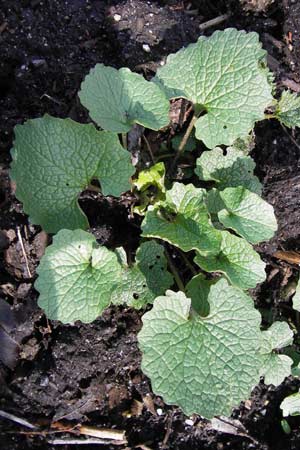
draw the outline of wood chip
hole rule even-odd
[[[299,265],[300,263],[300,253],[296,251],[283,251],[279,250],[281,251],[277,251],[272,255],[275,257],[283,261],[290,263]]]

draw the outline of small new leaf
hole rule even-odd
[[[48,318],[66,323],[73,322],[79,320],[86,323],[95,320],[110,303],[112,294],[121,276],[121,266],[115,253],[104,247],[97,247],[95,238],[90,234],[81,230],[70,231],[62,229],[53,239],[53,244],[47,248],[37,270],[39,276],[34,286],[40,294],[38,304],[45,312]]]
[[[289,91],[283,91],[280,99],[277,105],[277,109],[275,113],[276,118],[282,123],[288,127],[292,128],[296,127],[300,127],[300,97],[296,94]]]
[[[155,83],[147,81],[141,75],[132,72],[126,68],[122,68],[118,70],[112,67],[108,67],[98,63],[85,78],[81,86],[81,90],[79,94],[80,101],[89,111],[90,116],[99,126],[105,130],[121,133],[127,133],[135,122],[147,128],[157,130],[168,125],[169,121],[169,103],[164,93]]]
[[[272,238],[277,228],[277,223],[272,206],[266,202],[257,195],[240,186],[241,187],[227,188],[219,193],[221,198],[224,203],[225,208],[218,212],[218,217],[220,221],[225,227],[233,230],[253,244],[255,244]]]
[[[226,231],[218,231],[222,237],[220,254],[215,255],[209,255],[205,257],[197,253],[195,259],[195,263],[199,265],[204,270],[208,272],[222,272],[232,284],[244,290],[255,287],[259,283],[264,281],[265,277],[265,265],[258,255],[253,249],[251,245],[244,240]]]
[[[286,322],[274,322],[268,330],[262,332],[261,352],[263,360],[259,375],[264,376],[265,384],[272,384],[276,386],[283,382],[284,379],[291,374],[291,368],[293,361],[290,357],[276,353],[276,350],[279,350],[293,343],[293,333]]]
[[[195,249],[202,254],[215,254],[219,252],[221,240],[218,230],[214,229],[211,224],[207,208],[204,201],[206,193],[205,189],[197,189],[192,184],[186,185],[178,183],[174,183],[173,188],[166,193],[166,201],[155,207],[149,207],[142,224],[142,236],[159,238],[168,242],[180,248],[185,251],[189,251]]]
[[[151,379],[153,391],[158,395],[162,395],[166,403],[179,405],[187,415],[197,413],[209,419],[216,415],[230,415],[232,407],[238,405],[241,400],[248,397],[252,388],[259,380],[258,368],[260,364],[260,357],[257,353],[257,343],[260,338],[260,315],[253,305],[252,299],[237,288],[229,286],[224,278],[211,287],[208,297],[211,312],[204,319],[197,314],[190,315],[191,301],[181,292],[168,291],[166,296],[156,298],[152,310],[143,316],[143,327],[138,336],[139,344],[143,354],[142,369]]]
[[[118,253],[122,263],[122,276],[117,286],[114,290],[111,299],[112,303],[119,304],[126,304],[136,309],[140,309],[148,303],[152,303],[157,296],[162,294],[173,285],[173,278],[167,269],[167,261],[164,252],[163,246],[152,240],[142,243],[136,254],[136,262],[132,267],[128,267],[126,260],[126,256],[123,250],[118,249]]]
[[[134,171],[130,161],[130,154],[123,149],[119,142],[117,135],[109,132],[98,132],[92,124],[80,124],[68,119],[60,119],[46,115],[42,118],[27,121],[24,125],[18,125],[15,129],[16,138],[12,152],[13,159],[10,175],[17,185],[16,196],[23,204],[24,211],[30,216],[31,222],[42,226],[44,230],[50,233],[54,233],[63,228],[70,229],[86,229],[88,225],[87,218],[78,205],[78,196],[89,184],[93,178],[98,178],[104,195],[111,195],[118,196],[123,192],[130,189],[130,178]]]
[[[160,162],[152,166],[151,168],[143,170],[139,173],[138,178],[132,183],[138,191],[139,205],[134,207],[134,212],[143,215],[148,205],[152,205],[160,201],[165,200],[165,195],[166,189],[164,184],[165,178],[165,168],[164,163]]]
[[[247,33],[233,29],[227,29],[223,31],[217,31],[208,38],[201,36],[196,43],[191,45],[168,57],[165,66],[159,68],[154,80],[164,89],[169,99],[183,97],[193,102],[196,110],[203,110],[207,113],[200,117],[195,124],[197,138],[202,140],[209,149],[221,144],[230,145],[238,138],[244,138],[253,129],[255,122],[264,119],[264,111],[273,101],[271,84],[268,79],[265,57],[266,53],[262,48],[256,33]]]
[[[258,179],[254,174],[255,164],[252,158],[248,156],[242,151],[232,147],[226,148],[226,154],[223,154],[223,150],[220,148],[216,148],[210,151],[206,151],[197,159],[195,172],[201,180],[208,181],[215,181],[218,188],[221,190],[227,187],[233,187],[242,186],[254,193],[261,194],[262,186]]]

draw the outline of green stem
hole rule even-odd
[[[173,162],[171,166],[170,171],[172,173],[175,167],[178,160],[182,154],[184,150],[186,144],[196,122],[199,116],[194,113],[192,118],[186,131],[180,143],[176,154],[174,158]]]
[[[264,118],[267,119],[272,119],[276,118],[276,115],[274,114],[265,114]]]
[[[165,253],[168,263],[170,269],[173,275],[177,285],[180,291],[185,292],[185,288],[183,283],[177,270],[174,264],[173,263],[172,259],[168,252],[166,248],[165,249]]]
[[[122,133],[122,143],[124,148],[127,149],[127,135],[126,133]]]
[[[179,253],[180,253],[182,258],[187,266],[190,270],[193,275],[194,276],[195,276],[199,273],[197,271],[189,260],[185,253],[182,251],[178,249]]]

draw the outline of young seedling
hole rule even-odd
[[[279,384],[291,371],[292,359],[279,353],[283,347],[292,343],[292,332],[286,323],[276,322],[267,330],[261,330],[261,317],[247,291],[265,280],[265,264],[252,246],[273,236],[277,228],[273,208],[261,198],[262,185],[254,174],[255,163],[248,154],[255,122],[275,117],[286,126],[300,126],[300,99],[289,92],[284,92],[279,102],[273,98],[273,78],[266,65],[266,53],[262,48],[256,33],[228,29],[216,32],[209,38],[202,37],[195,43],[169,57],[151,82],[125,68],[119,70],[99,64],[85,77],[79,96],[91,117],[103,131],[99,131],[93,124],[81,125],[69,119],[59,119],[47,116],[29,121],[16,127],[11,174],[17,185],[16,193],[32,223],[40,225],[49,233],[57,233],[41,261],[35,286],[40,293],[39,304],[49,318],[65,322],[92,322],[111,304],[124,304],[138,309],[153,303],[152,309],[143,316],[143,326],[138,338],[143,357],[142,368],[151,380],[154,392],[164,398],[167,403],[179,405],[187,414],[198,413],[208,418],[222,414],[230,414],[232,408],[249,395],[252,388],[263,375],[266,383]],[[176,182],[167,176],[163,162],[142,170],[133,168],[126,146],[126,134],[136,123],[153,130],[166,129],[169,122],[169,99],[184,98],[193,103],[193,116],[183,137],[172,142],[173,153],[167,162],[168,166],[176,164],[187,147],[191,155],[196,148],[193,133],[207,148],[195,162],[195,176],[202,187]],[[110,250],[97,244],[96,239],[85,230],[89,227],[88,220],[78,205],[78,195],[96,179],[100,184],[102,194],[116,196],[132,188],[139,202],[131,205],[131,212],[143,217],[141,241],[134,262],[128,263],[124,249]],[[186,265],[185,278],[181,276],[170,256],[170,248]]]

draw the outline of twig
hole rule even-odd
[[[0,411],[0,417],[2,417],[4,418],[12,421],[30,429],[37,429],[37,427],[25,420],[16,416],[1,410]]]
[[[285,126],[281,123],[279,124],[281,125],[283,129],[286,134],[298,149],[300,150],[300,146],[290,133],[289,134]]]
[[[94,427],[82,426],[80,426],[79,430],[80,434],[82,434],[102,439],[113,440],[121,441],[125,441],[125,431],[121,430],[107,429],[102,429]]]
[[[29,279],[30,278],[32,278],[32,275],[29,266],[29,264],[27,256],[23,242],[21,234],[20,229],[21,228],[17,227],[17,234],[18,238],[21,248],[25,262],[26,267]]]
[[[225,15],[221,15],[215,18],[205,22],[199,25],[200,30],[203,31],[211,27],[218,25],[223,22],[227,20],[230,16],[229,14],[223,14]]]
[[[185,288],[183,283],[177,270],[174,264],[173,264],[171,256],[170,256],[168,251],[165,247],[165,253],[168,263],[177,285],[180,291],[185,292]]]
[[[99,439],[95,439],[91,438],[93,439],[59,439],[47,440],[48,444],[55,445],[109,445],[107,444],[114,445],[121,445],[126,444],[126,441],[111,441]]]
[[[143,133],[142,137],[145,142],[153,164],[155,163],[155,159],[150,145],[148,140],[144,134]]]

